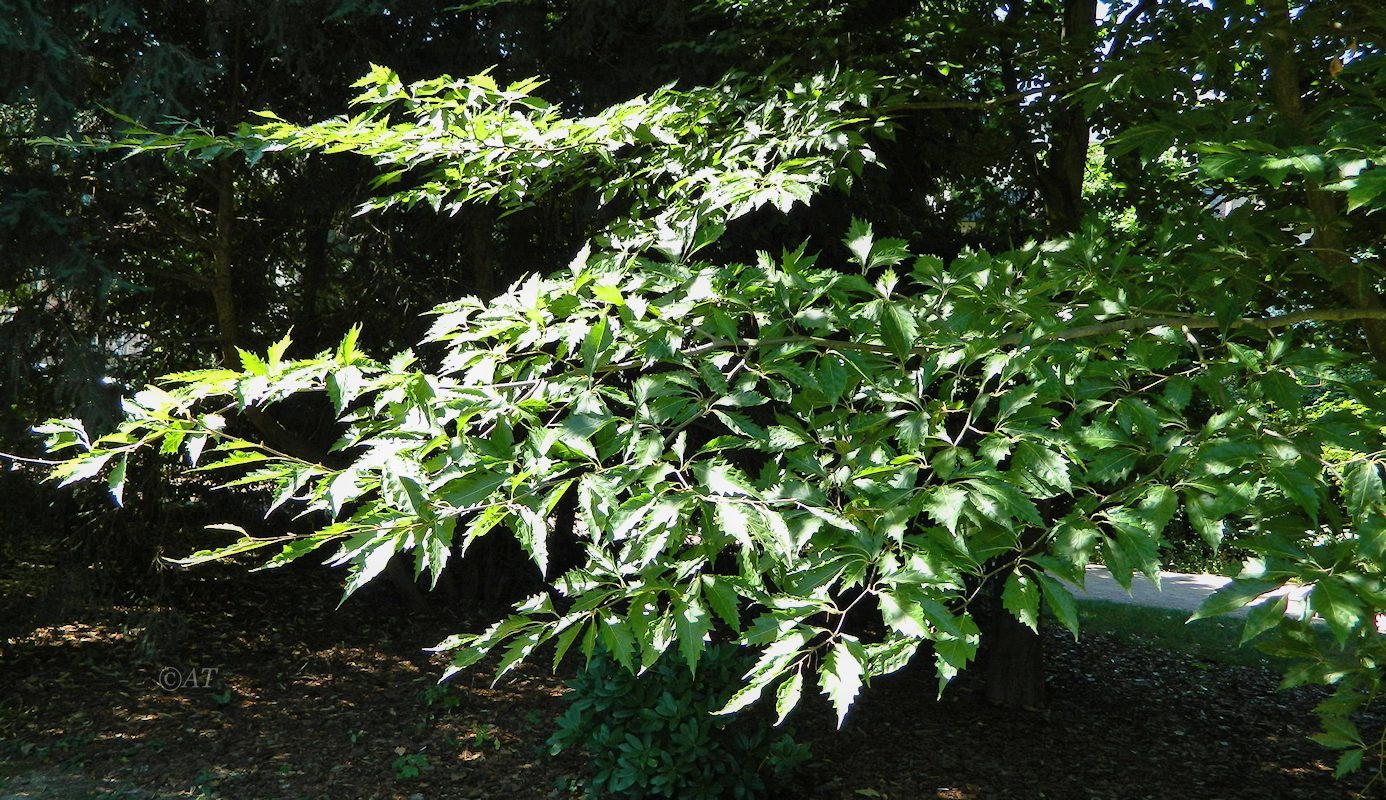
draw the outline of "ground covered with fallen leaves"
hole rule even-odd
[[[563,705],[563,676],[529,668],[493,687],[483,673],[465,674],[447,689],[436,685],[442,662],[422,649],[483,618],[475,615],[405,612],[386,587],[373,587],[336,610],[335,577],[319,569],[248,575],[201,572],[164,604],[87,608],[19,637],[0,658],[0,798],[228,798],[447,800],[576,797],[583,764],[580,755],[548,756],[545,741]],[[839,732],[824,704],[811,702],[792,719],[800,738],[811,743],[816,757],[792,785],[778,787],[783,799],[1039,798],[1137,800],[1141,798],[1349,798],[1361,791],[1368,773],[1339,783],[1332,778],[1333,755],[1309,741],[1318,690],[1276,691],[1277,676],[1265,670],[1208,663],[1155,648],[1093,635],[1078,643],[1053,631],[1046,642],[1051,702],[1043,711],[1007,712],[988,707],[973,678],[960,678],[939,701],[928,666],[878,681],[860,700]]]

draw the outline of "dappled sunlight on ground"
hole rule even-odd
[[[486,621],[410,617],[385,603],[354,603],[333,614],[331,592],[245,578],[222,586],[207,584],[166,617],[129,608],[97,610],[22,639],[0,668],[0,774],[75,774],[89,780],[85,797],[100,797],[99,781],[116,780],[170,798],[387,798],[391,800],[574,797],[566,789],[579,774],[579,758],[545,756],[552,720],[562,709],[563,680],[537,668],[520,670],[495,686],[484,672],[464,672],[445,688],[436,684],[444,660],[424,651],[449,633]],[[1202,798],[1349,797],[1352,784],[1332,781],[1332,755],[1307,740],[1316,691],[1276,692],[1277,676],[1264,670],[1227,666],[1094,635],[1079,643],[1053,632],[1047,639],[1051,703],[1037,712],[1003,712],[986,705],[975,679],[964,675],[937,700],[937,681],[928,665],[876,681],[836,732],[832,713],[816,694],[790,721],[817,756],[782,800],[1068,798],[1124,800],[1145,796]],[[150,654],[131,619],[157,619],[182,628],[164,632],[164,649]],[[50,787],[30,797],[75,798]],[[1151,795],[1145,781],[1159,775],[1163,791]],[[0,796],[23,796],[13,778]]]

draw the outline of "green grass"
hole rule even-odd
[[[1188,612],[1097,600],[1078,600],[1078,605],[1081,634],[1097,633],[1109,635],[1121,640],[1187,654],[1201,660],[1222,664],[1279,669],[1285,665],[1281,660],[1265,655],[1254,647],[1254,642],[1239,646],[1243,625],[1243,619],[1231,617],[1204,619],[1186,623]]]

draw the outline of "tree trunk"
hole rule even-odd
[[[1051,123],[1051,145],[1040,179],[1051,235],[1066,235],[1078,230],[1084,211],[1082,189],[1090,140],[1090,121],[1081,103],[1075,99],[1060,99]],[[1082,79],[1092,74],[1095,43],[1097,0],[1065,0],[1062,39],[1064,59],[1069,62],[1073,78]]]
[[[998,601],[989,632],[990,639],[985,667],[986,693],[988,701],[997,706],[1007,708],[1037,709],[1045,704],[1043,638],[1003,609]]]
[[[296,315],[296,328],[309,337],[320,338],[319,300],[331,263],[328,251],[332,225],[331,210],[320,209],[305,219],[303,234],[303,262],[299,284],[299,305]]]
[[[503,287],[498,285],[498,257],[495,242],[495,230],[497,215],[493,207],[482,205],[473,205],[464,210],[460,223],[465,234],[465,261],[471,269],[471,284],[469,291],[481,298],[490,300]]]
[[[977,617],[983,638],[983,651],[980,658],[986,681],[986,696],[992,704],[1006,708],[1038,708],[1045,702],[1043,644],[1040,634],[1016,620],[1002,605],[1000,594],[1009,571],[993,577],[989,585],[982,589],[988,595]],[[1017,145],[1033,165],[1046,212],[1049,235],[1061,236],[1073,233],[1079,226],[1084,210],[1082,192],[1090,135],[1090,122],[1079,101],[1061,101],[1050,119],[1049,149],[1042,160],[1035,151],[1034,143],[1019,116],[1014,131]],[[1063,10],[1062,55],[1069,66],[1072,84],[1094,71],[1097,0],[1065,0]],[[1023,5],[1016,2],[1003,23],[1014,37],[1019,28]],[[1008,57],[1001,66],[1009,92],[1018,89],[1014,62]],[[1033,540],[1021,542],[1022,547],[1034,544]]]
[[[217,323],[217,336],[224,364],[231,369],[240,369],[239,345],[241,336],[234,284],[237,206],[234,171],[230,163],[224,160],[219,164],[216,176],[217,205],[214,236],[211,242],[213,273],[211,288]],[[254,425],[271,447],[302,458],[322,462],[327,453],[306,438],[289,430],[261,409],[249,406],[244,412],[245,418]]]
[[[400,600],[414,613],[427,613],[428,605],[413,576],[409,564],[398,555],[387,564],[385,574]]]
[[[219,163],[216,177],[217,207],[215,219],[215,229],[212,245],[213,276],[211,289],[217,323],[217,333],[223,361],[227,367],[234,369],[240,366],[237,348],[239,341],[238,323],[233,281],[234,250],[234,221],[237,212],[232,167],[226,162]]]
[[[1323,190],[1320,180],[1306,178],[1305,205],[1313,222],[1311,245],[1315,255],[1333,277],[1335,288],[1355,309],[1382,310],[1386,305],[1376,288],[1375,277],[1354,260],[1346,248],[1345,222],[1340,196]],[[1266,57],[1269,77],[1267,88],[1273,106],[1289,128],[1296,144],[1318,145],[1306,121],[1292,19],[1286,0],[1265,0],[1266,22]],[[1369,351],[1379,364],[1386,365],[1386,319],[1364,319],[1361,323]]]

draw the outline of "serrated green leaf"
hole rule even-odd
[[[737,595],[724,578],[710,575],[703,575],[700,580],[703,597],[716,615],[724,622],[735,631],[740,631],[740,621]]]
[[[358,472],[353,469],[346,469],[337,474],[326,486],[324,496],[330,508],[334,518],[338,517],[345,506],[365,492],[365,488]]]
[[[115,503],[118,507],[123,505],[123,495],[125,484],[128,457],[123,453],[117,460],[107,480],[108,489]]]
[[[1076,641],[1079,634],[1079,622],[1076,604],[1070,591],[1062,584],[1053,578],[1041,572],[1035,572],[1034,577],[1039,583],[1046,605],[1062,625],[1071,632]]]
[[[596,450],[589,438],[602,428],[611,418],[596,418],[586,415],[573,415],[564,420],[559,426],[550,430],[555,440],[588,460],[595,462],[600,460]]]
[[[268,365],[255,354],[249,351],[237,348],[237,352],[244,372],[249,375],[259,377],[267,377],[269,373]]]
[[[860,646],[850,640],[843,639],[836,642],[833,647],[824,658],[819,670],[819,683],[823,694],[827,696],[837,715],[837,723],[840,728],[851,705],[862,686],[865,655]]]
[[[733,431],[753,441],[768,444],[769,438],[766,430],[753,422],[743,415],[735,413],[715,410],[712,413]]]
[[[185,446],[188,463],[190,467],[196,467],[208,440],[208,434],[190,434],[185,439]]]
[[[722,396],[730,393],[730,387],[723,372],[711,360],[700,360],[697,365],[698,372],[707,388],[717,395]]]
[[[1068,463],[1062,456],[1050,449],[1027,440],[1018,443],[1015,447],[1010,473],[1024,492],[1034,497],[1046,498],[1061,493],[1072,493],[1072,487]]]
[[[1190,621],[1206,618],[1239,610],[1264,594],[1279,588],[1284,582],[1283,580],[1264,578],[1238,578],[1214,592],[1205,599],[1191,617]]]
[[[1133,449],[1118,447],[1100,451],[1088,461],[1084,480],[1090,483],[1115,483],[1126,479],[1139,460],[1140,453]]]
[[[318,534],[297,538],[285,545],[282,550],[264,563],[251,571],[258,571],[275,569],[286,565],[321,548],[325,545],[339,538],[339,534],[318,532]]]
[[[733,714],[758,700],[763,690],[787,671],[801,656],[801,648],[807,644],[811,634],[802,629],[787,631],[772,622],[775,630],[770,633],[771,643],[761,654],[757,662],[746,675],[748,683],[733,694],[727,703],[713,713],[719,715]]]
[[[598,319],[583,339],[580,349],[584,369],[587,375],[592,375],[604,362],[604,353],[609,349],[613,342],[613,337],[609,329],[607,318],[603,317]]]
[[[1354,465],[1348,469],[1344,477],[1348,509],[1355,521],[1365,519],[1372,511],[1381,505],[1383,497],[1383,487],[1379,463],[1372,461],[1366,461]]]
[[[1317,481],[1305,473],[1299,465],[1277,467],[1271,470],[1270,476],[1275,485],[1280,488],[1287,498],[1303,509],[1313,522],[1317,522],[1320,503]]]
[[[594,298],[604,303],[617,306],[625,306],[625,298],[619,286],[614,285],[592,284],[592,293]]]
[[[358,323],[351,326],[336,350],[335,355],[337,361],[344,365],[349,365],[362,357],[357,347],[362,326]]]
[[[1160,560],[1158,530],[1147,516],[1138,511],[1126,508],[1108,509],[1106,516],[1109,523],[1109,536],[1101,543],[1105,562],[1114,578],[1129,592],[1133,573],[1138,572],[1149,578],[1152,583],[1159,585]]]
[[[371,581],[383,571],[400,548],[404,541],[404,534],[388,534],[377,538],[376,542],[352,557],[352,568],[345,584],[342,598],[343,602],[357,590]]]
[[[1244,645],[1263,633],[1274,628],[1279,625],[1285,616],[1288,606],[1289,594],[1281,594],[1274,599],[1255,605],[1247,615],[1238,646]]]
[[[512,518],[515,522],[514,531],[521,545],[538,567],[541,575],[548,576],[548,541],[549,529],[545,513],[521,506]]]
[[[922,507],[936,521],[952,533],[957,533],[957,524],[967,498],[967,491],[954,486],[940,486],[930,491]]]
[[[471,508],[489,499],[511,476],[502,473],[481,472],[469,474],[433,491],[446,503],[456,508]]]
[[[711,618],[701,604],[694,598],[687,602],[676,601],[674,605],[674,620],[678,641],[679,650],[691,672],[695,672],[701,655],[706,646],[705,639],[713,626]]]
[[[1365,753],[1365,749],[1361,748],[1354,748],[1346,751],[1341,754],[1336,764],[1334,774],[1335,779],[1340,779],[1360,769]]]
[[[714,514],[717,524],[721,531],[733,537],[744,551],[751,551],[755,546],[754,539],[751,528],[752,524],[750,515],[741,503],[725,500],[714,500]]]
[[[912,314],[902,303],[886,302],[882,311],[880,323],[882,341],[897,358],[904,359],[910,354],[918,335],[918,326]]]
[[[457,518],[451,517],[432,521],[425,530],[422,544],[417,549],[415,576],[428,572],[430,589],[436,588],[443,571],[451,557],[453,538]]]
[[[744,475],[727,463],[720,461],[698,462],[693,467],[694,474],[710,494],[734,497],[756,497],[756,492]]]
[[[618,663],[631,672],[635,671],[633,658],[635,643],[634,639],[627,625],[617,617],[609,617],[602,620],[598,626],[600,640],[604,648]]]
[[[64,462],[53,470],[52,477],[61,479],[60,486],[65,486],[94,477],[101,471],[114,454],[110,452],[93,451],[92,453],[82,455]]]
[[[930,635],[920,603],[910,599],[907,592],[896,593],[882,590],[878,595],[878,602],[883,620],[891,629],[905,636],[916,638],[925,638]]]
[[[817,384],[822,392],[829,402],[835,404],[843,395],[847,388],[848,373],[840,356],[830,354],[818,359],[815,375]]]
[[[331,373],[327,376],[326,385],[330,401],[335,411],[339,416],[359,396],[366,383],[364,376],[360,369],[354,366],[346,366]]]
[[[1013,570],[1006,580],[1002,594],[1003,607],[1018,620],[1038,634],[1040,594],[1039,588],[1033,580],[1017,570]]]
[[[1216,516],[1215,498],[1205,494],[1190,492],[1185,494],[1185,511],[1190,524],[1209,546],[1216,552],[1220,546],[1223,538],[1224,522],[1220,516]]]
[[[934,643],[936,669],[939,680],[939,696],[941,696],[947,684],[975,658],[979,644],[975,636],[960,638],[945,638]]]
[[[1341,577],[1335,575],[1325,577],[1316,582],[1307,595],[1309,610],[1325,620],[1331,633],[1340,645],[1344,644],[1354,631],[1368,625],[1374,625],[1374,618],[1363,605],[1361,601]]]
[[[297,492],[312,478],[321,474],[321,470],[313,465],[289,465],[283,475],[276,484],[275,491],[271,501],[265,512],[265,517],[269,517],[274,511],[294,497]]]
[[[291,335],[287,334],[268,348],[266,361],[268,369],[271,373],[278,373],[282,366],[283,357],[291,343]]]
[[[179,559],[168,559],[169,563],[185,567],[189,567],[222,559],[243,553],[252,551],[281,542],[282,538],[257,539],[245,537],[230,545],[215,549],[198,551],[189,556]],[[234,530],[244,535],[245,531],[234,526],[206,526],[210,529],[221,529]]]
[[[557,671],[563,659],[570,649],[574,641],[583,634],[588,626],[584,621],[573,624],[557,635],[552,662],[552,669]]]
[[[843,241],[860,267],[866,268],[869,262],[874,237],[871,224],[859,218],[854,218],[851,222],[847,236]]]
[[[809,443],[809,440],[798,432],[788,427],[779,425],[768,428],[767,432],[770,449],[776,451],[784,451],[793,449]]]
[[[1184,376],[1175,376],[1166,381],[1162,394],[1164,402],[1175,411],[1182,411],[1188,405],[1192,398],[1193,381]]]
[[[789,714],[797,705],[801,697],[803,684],[803,675],[801,670],[797,670],[789,677],[777,687],[775,707],[777,716],[773,725],[777,726],[783,723]]]

